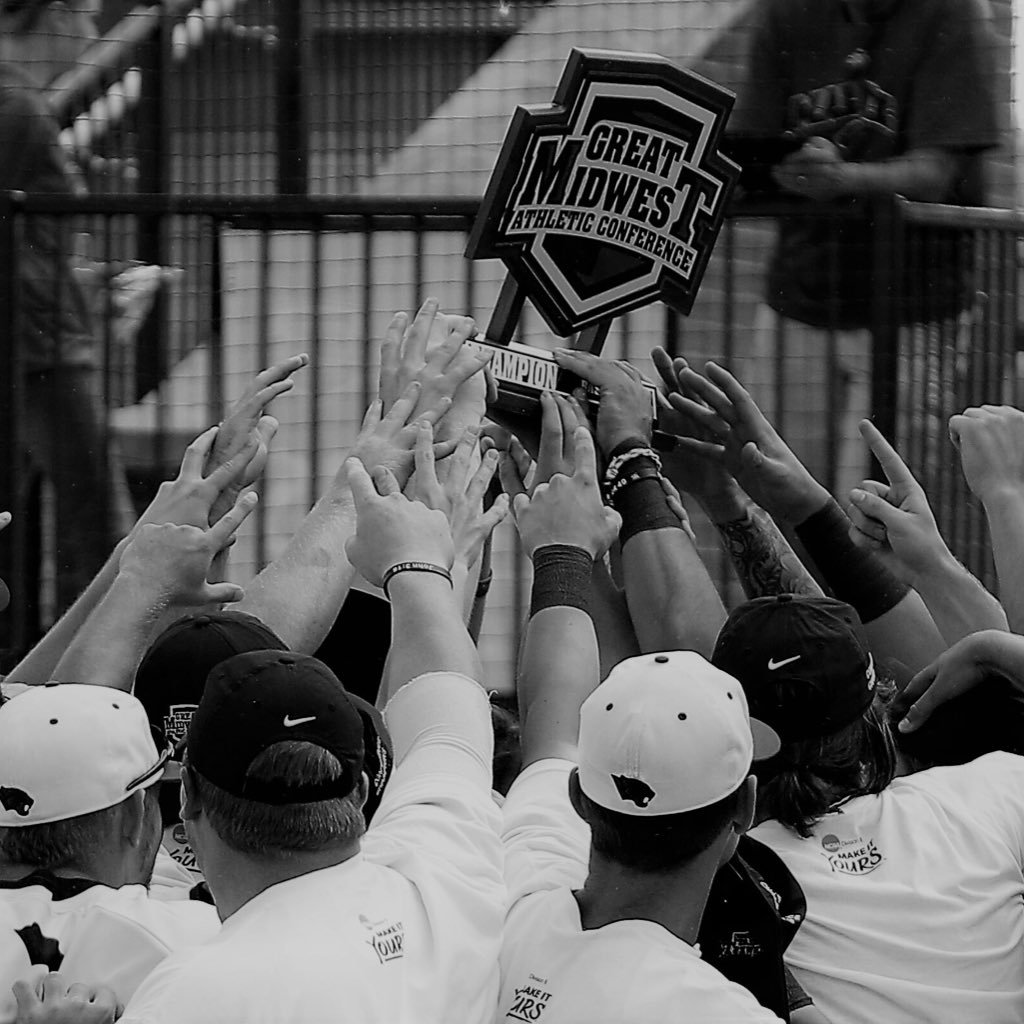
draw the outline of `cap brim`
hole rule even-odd
[[[749,721],[753,742],[753,761],[763,761],[775,756],[781,748],[781,740],[778,734],[768,725],[755,718],[751,717]]]

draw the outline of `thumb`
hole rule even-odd
[[[753,441],[748,441],[741,450],[740,455],[741,462],[749,469],[757,471],[761,470],[768,464],[768,459]]]
[[[897,727],[902,734],[916,731],[928,720],[937,703],[932,694],[931,686],[938,673],[938,663],[933,663],[922,670],[913,677],[900,696],[901,703],[912,702]]]
[[[531,502],[530,497],[522,491],[515,495],[512,501],[512,510],[514,519],[518,522],[521,515],[529,506]]]
[[[240,601],[244,596],[244,591],[241,586],[229,583],[219,583],[217,584],[208,584],[206,589],[205,598],[209,603],[225,604]]]
[[[859,488],[853,488],[850,493],[850,500],[864,515],[877,520],[887,527],[898,527],[906,513],[895,507],[886,500]]]

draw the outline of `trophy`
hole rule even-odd
[[[547,351],[513,341],[524,302],[528,298],[556,336],[576,336],[570,346],[600,354],[613,318],[660,299],[684,315],[690,313],[740,170],[718,147],[734,98],[731,92],[656,55],[572,49],[550,105],[517,107],[467,244],[466,256],[473,259],[500,258],[508,271],[487,330],[470,343],[493,351],[490,368],[499,389],[488,415],[514,430],[539,417],[539,394],[545,390],[570,391],[581,382],[560,369]],[[670,437],[655,432],[655,443],[670,447]]]

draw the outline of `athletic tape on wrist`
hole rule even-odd
[[[837,598],[851,605],[858,613],[863,623],[869,623],[894,607],[909,592],[910,587],[895,576],[878,556],[855,545],[849,535],[851,521],[835,499],[830,498],[826,505],[795,528],[796,534]]]
[[[589,601],[594,560],[590,553],[582,548],[573,545],[551,544],[537,549],[533,555],[534,572],[529,617],[546,608],[555,607],[575,607],[589,614]]]
[[[670,507],[658,473],[638,473],[635,480],[623,477],[613,496],[613,506],[620,514],[623,520],[619,538],[622,545],[635,535],[648,531],[670,528],[683,529],[680,520]]]

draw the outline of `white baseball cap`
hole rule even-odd
[[[748,775],[753,761],[770,757],[779,751],[780,741],[772,729],[750,717],[741,684],[692,650],[643,654],[619,663],[581,707],[579,739],[579,784],[586,796],[603,808],[628,815],[653,816],[680,813],[706,807],[734,792]]]
[[[28,826],[60,821],[117,805],[133,793],[159,781],[171,749],[158,753],[144,708],[134,696],[112,688],[96,685],[69,683],[33,687],[0,706],[0,827]]]

